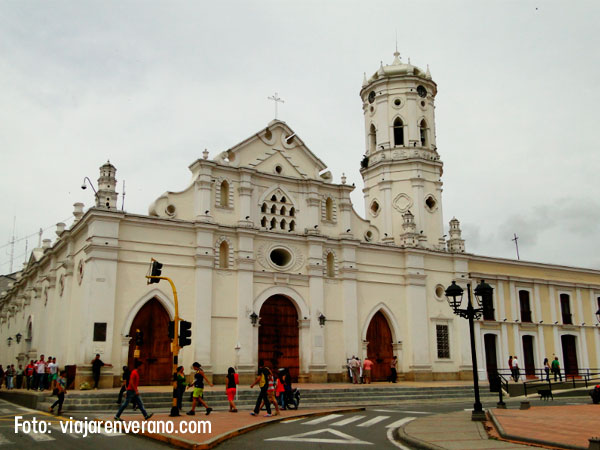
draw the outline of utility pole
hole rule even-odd
[[[519,253],[518,245],[518,241],[519,237],[518,237],[515,232],[514,237],[512,240],[515,242],[517,257],[517,259],[520,260]]]

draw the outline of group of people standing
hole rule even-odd
[[[55,389],[59,372],[56,358],[50,357],[46,360],[44,355],[41,355],[39,360],[31,360],[24,369],[20,364],[17,369],[13,364],[7,365],[5,370],[0,364],[0,388],[4,384],[7,389],[30,389],[42,391],[48,389]]]
[[[361,363],[360,359],[353,355],[352,357],[347,360],[347,365],[349,372],[350,381],[354,384],[370,384],[372,380],[372,369],[375,364],[371,359],[367,358]],[[397,368],[398,364],[397,357],[393,356],[390,362],[389,367],[390,371],[386,381],[396,383],[397,381]]]
[[[543,361],[545,376],[546,374],[546,381],[550,381],[550,373],[554,374],[554,381],[557,381],[557,377],[562,382],[562,376],[559,362],[558,357],[555,356],[553,361],[550,363],[548,358],[544,358],[544,363]],[[517,356],[509,356],[508,363],[509,368],[511,372],[511,376],[515,382],[518,382],[520,377],[520,371],[519,364]]]

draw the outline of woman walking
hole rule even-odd
[[[544,361],[544,369],[546,376],[546,381],[550,381],[549,375],[550,371],[550,366],[548,358],[545,358]]]
[[[397,377],[397,356],[393,356],[393,357],[390,363],[390,368],[391,374],[390,372],[389,382],[391,382],[396,383]]]
[[[53,413],[54,407],[58,405],[57,415],[60,415],[62,412],[62,408],[66,391],[66,382],[67,384],[66,375],[66,371],[60,371],[60,377],[56,381],[57,399],[50,408],[50,413]]]
[[[237,389],[237,385],[239,381],[238,376],[233,367],[229,367],[227,377],[226,392],[229,404],[229,412],[237,413],[238,411],[236,405],[234,401]]]
[[[179,366],[176,373],[177,389],[177,406],[179,410],[182,410],[182,406],[183,396],[187,387],[186,379],[184,371],[184,366]]]

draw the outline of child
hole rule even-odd
[[[227,377],[226,392],[229,404],[229,412],[234,412],[234,413],[238,412],[237,408],[234,402],[234,397],[235,399],[237,385],[239,381],[238,374],[236,373],[234,368],[230,367],[228,371]]]
[[[274,383],[275,385],[274,377],[270,369],[267,368],[268,372],[268,382],[267,397],[269,402],[273,405],[274,405],[275,409],[276,410],[274,415],[276,416],[280,414],[279,407],[275,397],[275,388]]]
[[[60,415],[62,412],[62,408],[64,400],[64,397],[66,393],[66,382],[67,384],[66,375],[66,371],[60,371],[60,377],[56,381],[56,388],[58,392],[57,395],[58,398],[56,402],[54,402],[49,411],[52,413],[55,406],[58,405],[57,415]]]
[[[203,371],[201,370],[201,366],[198,362],[194,362],[192,367],[195,371],[195,376],[194,383],[190,383],[188,387],[194,386],[193,394],[193,398],[192,409],[186,413],[189,415],[195,415],[195,410],[197,402],[201,404],[206,408],[206,415],[210,414],[212,410],[202,399],[204,386],[204,379],[211,387],[214,386],[205,376]]]

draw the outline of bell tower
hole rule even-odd
[[[435,131],[434,100],[437,93],[437,85],[432,79],[429,68],[425,71],[401,60],[400,55],[396,50],[392,64],[383,65],[369,78],[365,76],[360,94],[363,104],[365,124],[365,155],[361,164],[361,174],[365,183],[364,193],[366,216],[379,230],[383,241],[399,245],[444,250],[442,203],[442,181],[443,164],[437,152]],[[406,239],[406,214],[409,210],[413,217],[415,239]]]
[[[116,191],[116,167],[108,161],[100,167],[100,172],[98,180],[98,191],[96,199],[96,207],[101,208],[115,210],[117,209],[117,201],[118,195]]]

